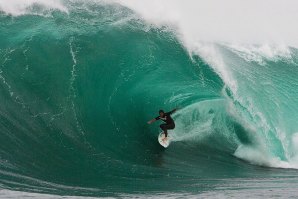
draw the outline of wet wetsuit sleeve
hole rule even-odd
[[[160,116],[158,116],[154,119],[159,120],[160,118]]]
[[[173,110],[167,113],[166,114],[170,115],[174,113],[176,110],[177,109],[173,109]]]

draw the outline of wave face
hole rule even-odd
[[[45,1],[33,2],[16,10],[1,4],[0,53],[0,187],[4,189],[60,195],[105,196],[120,196],[124,197],[156,195],[174,197],[202,193],[211,197],[222,192],[239,197],[250,194],[252,188],[257,195],[260,185],[265,190],[273,190],[271,194],[281,193],[275,187],[287,188],[287,196],[295,195],[296,170],[272,168],[298,168],[297,150],[298,146],[297,112],[298,96],[298,48],[273,45],[242,45],[208,42],[197,42],[190,46],[173,30],[167,26],[155,27],[143,20],[131,10],[119,4],[103,2],[87,2],[71,1],[64,5],[55,0],[50,3]],[[157,114],[158,109],[170,110],[175,107],[182,107],[174,116],[177,128],[171,132],[174,141],[166,151],[157,143],[158,123],[148,127],[146,122]],[[239,189],[239,184],[243,184],[244,189]]]

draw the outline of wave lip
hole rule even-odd
[[[243,2],[235,0],[229,0],[226,2],[222,2],[215,0],[211,0],[207,2],[202,0],[188,0],[186,4],[178,0],[167,0],[161,1],[155,0],[147,0],[141,2],[136,0],[127,1],[123,0],[117,0],[123,5],[133,10],[149,23],[159,26],[164,25],[174,26],[181,36],[184,43],[192,44],[197,41],[204,42],[215,42],[257,44],[261,45],[267,43],[298,47],[297,39],[298,31],[296,23],[298,19],[297,9],[298,5],[297,1],[293,0],[288,0],[286,3],[281,0],[273,0],[275,1],[266,0],[261,2],[254,0]]]

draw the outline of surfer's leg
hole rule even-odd
[[[168,134],[167,130],[170,129],[174,129],[175,128],[175,124],[161,124],[160,127],[163,131],[165,135],[166,138],[168,135]]]
[[[172,129],[176,128],[175,127],[175,124],[164,124],[163,129],[164,127],[163,131],[164,129],[165,137],[167,137],[168,133],[167,134],[167,130]]]
[[[161,124],[160,127],[163,131],[165,135],[166,138],[167,136],[167,125],[165,124]]]
[[[164,131],[165,137],[167,137],[167,128],[165,128]]]

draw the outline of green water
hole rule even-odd
[[[213,197],[217,195],[244,197],[254,191],[256,197],[280,195],[286,197],[294,196],[298,181],[297,170],[287,168],[297,168],[297,106],[298,87],[297,76],[298,52],[296,48],[288,48],[284,54],[268,57],[255,51],[247,52],[234,46],[212,43],[204,45],[215,49],[215,58],[198,53],[190,55],[175,33],[165,27],[152,27],[136,17],[133,12],[118,5],[69,3],[69,13],[54,11],[40,15],[27,14],[16,17],[1,13],[0,22],[0,188],[15,191],[45,193],[52,195],[143,197],[161,194],[170,197],[203,195]],[[174,139],[169,148],[164,149],[157,143],[158,123],[148,127],[146,122],[157,114],[158,109],[169,110],[176,107],[181,108],[174,116],[177,128],[170,132]],[[223,61],[224,65],[218,64],[217,57]],[[33,7],[33,11],[39,12],[40,7]]]

